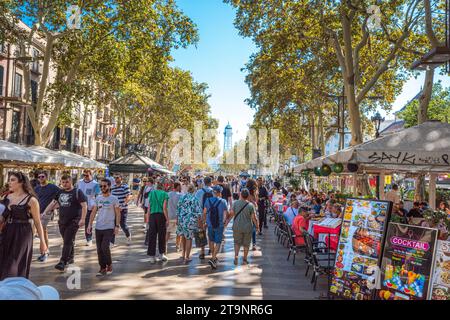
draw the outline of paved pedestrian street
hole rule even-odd
[[[326,278],[319,279],[317,290],[313,291],[310,281],[311,273],[305,278],[305,265],[302,254],[297,256],[296,265],[292,265],[292,259],[286,262],[287,250],[276,241],[272,223],[263,236],[258,236],[258,250],[249,254],[249,265],[235,267],[233,263],[233,243],[231,225],[226,231],[226,241],[219,256],[220,262],[217,270],[212,271],[206,260],[201,261],[198,257],[198,249],[193,249],[192,255],[193,261],[188,265],[182,264],[179,253],[175,251],[174,238],[169,243],[169,262],[150,264],[144,244],[143,215],[141,209],[130,207],[129,223],[132,231],[132,242],[129,246],[121,230],[115,246],[112,251],[114,274],[101,278],[96,277],[98,267],[95,243],[90,247],[85,246],[84,231],[78,231],[75,253],[75,267],[81,268],[81,288],[69,290],[67,283],[76,284],[70,272],[61,273],[53,268],[58,261],[62,243],[55,220],[49,225],[50,239],[50,255],[46,264],[35,261],[38,256],[38,240],[34,245],[34,257],[30,279],[38,285],[53,285],[60,293],[62,299],[191,299],[195,300],[208,299],[317,299],[326,292]]]

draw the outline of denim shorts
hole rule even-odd
[[[219,244],[222,242],[224,227],[214,228],[210,226],[208,228],[208,235],[209,241],[211,241],[217,244]]]

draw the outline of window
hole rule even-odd
[[[21,75],[17,73],[15,74],[14,83],[14,94],[13,92],[14,97],[22,98],[22,75]]]
[[[14,143],[19,143],[20,129],[20,123],[21,113],[18,111],[13,111],[11,127],[10,141]]]
[[[72,135],[72,128],[66,127],[65,129],[66,147],[65,149],[68,151],[71,151],[72,147],[72,140],[73,142]]]
[[[39,61],[38,59],[39,55],[39,51],[35,49],[33,49],[33,55],[32,53],[33,58],[32,67],[31,65],[31,70],[35,72],[39,72]]]
[[[26,135],[26,144],[29,145],[33,145],[35,140],[35,136],[33,128],[31,122],[27,117]]]
[[[101,146],[99,142],[96,142],[96,159],[99,159],[100,157],[100,146]]]
[[[36,81],[32,80],[31,81],[31,90],[32,102],[33,104],[37,104],[37,100],[38,96],[37,97],[38,87],[38,83]]]
[[[88,137],[86,129],[83,134],[83,143],[82,147],[84,148],[88,141]]]
[[[3,83],[4,79],[3,81],[4,73],[4,67],[2,66],[0,66],[0,96],[3,96],[4,94]]]

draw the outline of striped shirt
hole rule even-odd
[[[116,185],[112,187],[111,191],[112,195],[116,196],[118,198],[121,210],[122,209],[127,209],[128,207],[129,206],[125,203],[125,199],[126,199],[128,195],[131,195],[130,189],[128,185],[126,184],[121,184],[120,186]]]

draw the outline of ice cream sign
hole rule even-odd
[[[392,244],[397,245],[408,248],[425,251],[428,251],[430,247],[429,243],[415,240],[398,237],[399,236],[395,236],[390,239]]]

